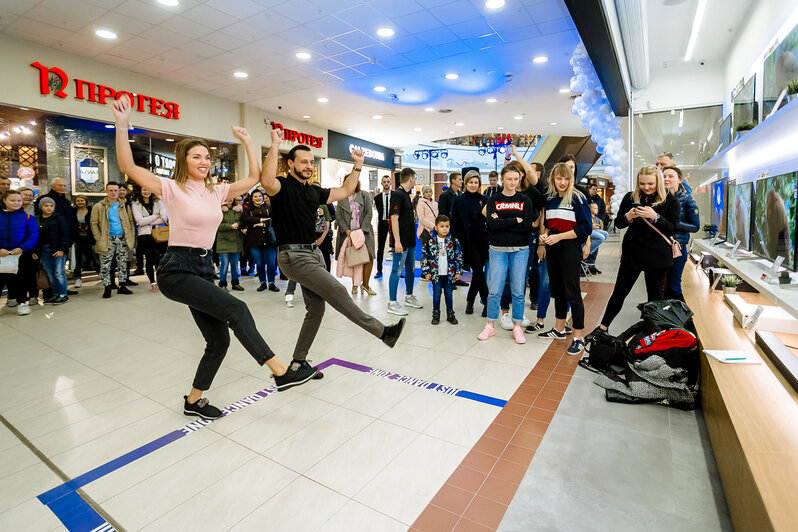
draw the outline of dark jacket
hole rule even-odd
[[[699,213],[699,209],[695,201],[689,193],[680,189],[676,194],[680,207],[680,219],[675,239],[683,246],[689,242],[690,238],[690,233],[694,233],[698,231],[700,226]]]
[[[438,202],[439,214],[443,215],[450,216],[453,200],[459,195],[450,187],[440,194]]]
[[[383,198],[384,192],[379,192],[374,197],[374,206],[376,211],[378,215],[377,217],[378,221],[381,221],[386,213],[384,211]],[[390,222],[390,217],[388,214],[386,222]],[[388,210],[390,210],[390,201],[388,201]],[[393,194],[392,189],[389,193]]]
[[[71,244],[69,225],[66,219],[54,212],[47,220],[41,215],[36,216],[40,236],[38,241],[33,250],[37,255],[41,255],[41,247],[43,241],[49,244],[51,252],[61,251],[67,253]],[[47,231],[46,235],[43,231]]]
[[[38,224],[36,219],[28,214],[24,210],[20,209],[12,212],[4,211],[0,211],[0,249],[4,249],[8,251],[19,248],[25,251],[32,251],[38,240]]]
[[[272,245],[276,245],[276,243],[271,241],[270,234],[271,222],[271,207],[264,202],[258,207],[251,206],[244,207],[242,218],[241,220],[247,229],[244,241],[247,248],[254,248]],[[264,226],[255,227],[255,224],[259,224],[261,218],[270,218],[264,222]]]
[[[631,223],[627,223],[626,214],[632,209],[632,192],[625,195],[620,204],[615,222],[616,227],[620,229],[629,228],[624,236],[622,244],[621,262],[641,271],[645,271],[670,267],[673,262],[672,247],[641,218],[635,218]],[[652,207],[653,200],[649,197],[641,197],[641,205],[646,206],[651,206],[660,216],[656,222],[652,222],[658,230],[668,237],[674,236],[678,227],[680,216],[679,202],[673,194],[668,193],[666,199],[658,205]]]
[[[589,203],[596,203],[598,206],[598,211],[597,216],[600,220],[604,219],[606,211],[606,205],[602,197],[598,195],[594,195],[587,198]]]
[[[40,196],[35,200],[34,205],[36,214],[41,214],[40,203],[41,199],[45,197],[52,198],[55,202],[55,213],[61,215],[68,223],[71,223],[72,217],[72,211],[73,209],[70,202],[64,194],[57,193],[53,190],[51,190],[42,196]],[[66,230],[70,231],[69,225]]]
[[[480,193],[471,193],[467,191],[457,196],[452,204],[450,219],[451,234],[460,242],[464,250],[468,250],[473,246],[480,250],[481,256],[487,257],[489,239],[486,219],[482,214],[482,209],[486,206],[488,199]],[[469,254],[465,252],[466,262]],[[470,269],[470,263],[465,266]]]
[[[244,248],[244,236],[240,229],[244,226],[241,222],[243,214],[242,211],[236,211],[230,208],[223,212],[222,220],[217,231],[216,240],[216,252],[220,254],[235,253],[242,253]],[[239,223],[238,228],[234,229],[231,227],[235,223]]]
[[[445,237],[445,242],[448,271],[444,273],[438,272],[438,259],[439,249],[438,234],[434,228],[430,235],[430,239],[422,248],[421,272],[423,276],[430,274],[432,283],[437,281],[439,275],[448,275],[452,283],[456,274],[462,274],[463,269],[462,252],[460,245],[457,239],[450,233]]]

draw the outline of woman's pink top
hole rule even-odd
[[[174,180],[161,178],[162,192],[160,198],[168,210],[170,231],[168,245],[173,246],[179,246],[210,249],[212,248],[218,227],[222,219],[221,205],[225,202],[230,186],[229,184],[219,184],[214,186],[212,190],[208,190],[203,182],[187,179],[184,191]]]

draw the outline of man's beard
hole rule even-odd
[[[312,176],[312,171],[310,171],[310,175],[306,177],[299,172],[294,168],[293,170],[292,168],[292,173],[298,178],[306,181],[310,179]]]

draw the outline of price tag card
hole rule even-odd
[[[777,277],[779,269],[784,261],[784,257],[779,255],[776,259],[773,264],[769,270],[762,274],[761,280],[765,281],[769,281]]]

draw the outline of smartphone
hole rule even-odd
[[[632,208],[641,207],[641,204],[640,203],[632,202]]]

